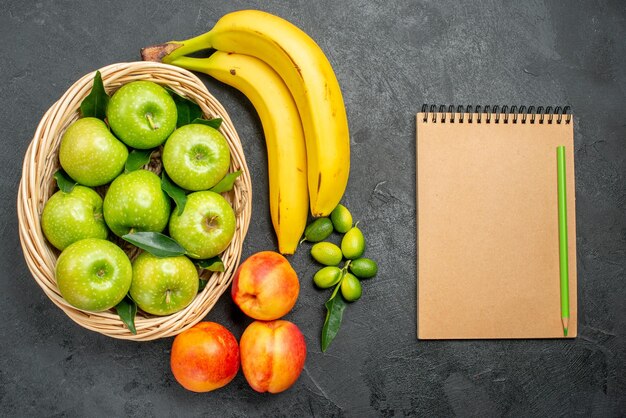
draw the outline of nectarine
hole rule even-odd
[[[258,392],[278,393],[286,390],[296,382],[304,367],[306,356],[306,343],[303,335],[297,326],[289,321],[281,320],[267,322],[257,321],[250,324],[244,332],[240,340],[240,350],[242,369],[245,377],[251,387]]]
[[[272,251],[264,251],[252,255],[240,265],[233,278],[233,282],[231,291],[233,300],[245,314],[255,319],[268,321],[280,318],[289,312],[295,304],[299,294],[299,281],[296,273],[286,258],[280,254]]]
[[[171,352],[171,369],[176,379],[185,389],[196,392],[208,392],[224,386],[230,382],[237,374],[240,364],[240,354],[236,338],[222,325],[212,322],[201,322],[178,335],[174,340]]]

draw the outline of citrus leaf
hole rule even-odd
[[[341,284],[341,280],[335,289],[332,296],[325,304],[327,310],[327,314],[325,320],[322,331],[321,344],[322,352],[325,352],[337,334],[341,325],[342,318],[346,305],[341,294],[337,290]]]
[[[156,232],[137,232],[128,234],[122,236],[122,239],[148,252],[157,257],[170,257],[182,255],[186,253],[184,248],[173,239],[163,234]]]
[[[53,176],[57,183],[58,188],[65,193],[70,193],[77,184],[77,182],[70,178],[68,174],[63,170],[59,169]]]
[[[208,283],[208,280],[203,280],[205,279],[201,278],[199,280],[199,285],[198,292],[200,292],[205,288]]]
[[[132,334],[137,334],[135,326],[135,318],[137,311],[137,306],[135,302],[127,296],[120,302],[115,307],[117,313],[120,318],[128,328]]]
[[[186,204],[187,197],[184,190],[175,184],[163,170],[161,180],[161,186],[162,190],[166,192],[174,201],[177,208],[177,212],[178,216],[182,215],[184,208]]]
[[[182,96],[175,92],[169,88],[165,88],[173,99],[176,105],[177,111],[177,121],[176,128],[189,124],[193,121],[202,117],[202,111],[199,105],[193,101]]]
[[[145,150],[141,150],[133,149],[129,154],[127,160],[125,164],[125,172],[135,171],[141,168],[150,162],[150,158],[152,153],[154,149]]]
[[[224,264],[222,260],[219,256],[216,256],[208,259],[198,260],[195,264],[202,269],[203,269],[215,272],[224,272],[225,270]]]
[[[219,129],[221,125],[223,120],[220,118],[216,118],[208,119],[210,120],[200,118],[196,118],[190,123],[195,124],[203,124],[211,127],[215,129]]]
[[[106,116],[106,109],[109,101],[109,97],[106,93],[103,84],[100,72],[96,71],[91,91],[87,97],[81,102],[80,109],[82,117],[93,117],[104,120]]]
[[[242,174],[241,170],[232,173],[228,173],[224,178],[209,190],[214,192],[219,193],[227,192],[233,189],[234,183],[237,178]]]

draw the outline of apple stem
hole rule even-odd
[[[215,215],[213,216],[212,216],[206,220],[206,227],[209,231],[215,228],[214,222],[218,217],[219,216]]]
[[[147,112],[145,116],[152,130],[156,130],[157,128],[157,127],[154,123],[154,122],[152,118],[152,114]]]
[[[166,292],[166,296],[165,301],[168,306],[170,303],[171,298],[170,297],[171,291],[168,289]]]

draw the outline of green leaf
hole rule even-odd
[[[135,171],[141,168],[150,162],[151,155],[154,149],[145,150],[141,150],[133,149],[129,154],[127,160],[125,164],[125,172]]]
[[[120,318],[128,328],[132,334],[137,334],[135,326],[135,318],[137,311],[137,305],[131,298],[127,296],[120,302],[115,307],[117,313]]]
[[[187,199],[185,192],[185,190],[176,185],[163,170],[162,175],[161,182],[161,186],[162,190],[166,192],[174,201],[177,207],[177,212],[178,216],[182,215]]]
[[[224,264],[222,260],[219,256],[216,256],[211,258],[196,261],[196,265],[202,269],[208,270],[214,272],[224,272],[225,270]]]
[[[335,289],[332,296],[325,304],[327,311],[326,319],[325,320],[322,331],[321,346],[322,351],[325,352],[337,334],[340,328],[343,314],[346,304],[341,295],[337,290],[341,284],[341,280]]]
[[[172,238],[157,232],[136,232],[128,234],[122,236],[123,239],[132,244],[158,257],[170,257],[182,255],[186,253],[185,249]]]
[[[190,123],[195,124],[203,124],[211,127],[215,129],[219,129],[221,125],[223,120],[220,118],[213,118],[208,120],[206,119],[196,118]]]
[[[199,280],[199,285],[198,292],[200,292],[205,288],[208,283],[208,280],[205,280],[201,278]]]
[[[54,176],[53,176],[57,183],[58,188],[65,193],[70,193],[77,184],[77,182],[70,178],[68,174],[64,170],[60,169],[55,172]]]
[[[202,117],[202,111],[199,105],[193,101],[182,96],[175,92],[170,88],[166,88],[166,89],[174,100],[177,110],[177,123],[176,128],[189,124],[193,121]]]
[[[219,193],[227,192],[233,189],[234,183],[237,178],[242,174],[241,170],[232,173],[228,173],[224,178],[209,190],[214,192]]]
[[[106,109],[109,101],[109,97],[106,93],[103,84],[100,72],[96,71],[92,88],[90,94],[81,102],[80,109],[82,117],[93,117],[104,120],[106,116]]]

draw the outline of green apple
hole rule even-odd
[[[114,133],[122,141],[133,148],[142,149],[149,149],[161,145],[176,128],[177,116],[176,104],[167,91],[156,83],[149,81],[135,81],[124,85],[115,92],[109,101],[106,112],[108,121]]]
[[[115,306],[123,299],[130,289],[132,278],[132,265],[126,254],[117,246],[110,241],[94,238],[88,238],[76,242],[67,247],[58,258],[56,266],[56,280],[61,294],[66,301],[76,308],[94,312],[106,310]]]
[[[227,141],[221,133],[212,127],[200,124],[188,124],[174,131],[165,144],[162,155],[162,162],[169,177],[182,188],[193,191],[206,190],[214,186],[227,174],[230,164],[230,151]]]
[[[145,170],[136,170],[119,176],[112,182],[104,198],[103,209],[105,222],[116,235],[121,236],[133,232],[146,231],[161,232],[167,226],[171,206],[169,197],[162,191],[160,178],[152,172]]]
[[[173,212],[170,220],[169,229],[170,235],[186,250],[188,255],[193,258],[202,259],[214,257],[226,249],[234,235],[236,227],[236,220],[234,212],[231,206],[220,194],[209,191],[201,191],[188,194],[186,204],[182,215],[178,215],[177,211]]]
[[[87,238],[95,238],[106,239],[108,235],[108,229],[104,221],[102,210],[103,202],[101,197],[93,190],[87,187],[76,185],[69,194],[58,190],[45,204],[41,219],[43,232],[50,243],[61,251],[74,242]]]
[[[128,154],[128,148],[114,136],[102,120],[90,117],[79,119],[70,125],[62,136],[59,152],[60,165],[67,173],[71,177],[80,184],[88,186],[99,186],[110,182],[123,170]]]
[[[199,278],[197,270],[193,263],[185,256],[159,258],[145,251],[137,257],[133,263],[133,276],[130,291],[130,295],[140,309],[148,313],[156,315],[168,315],[181,310],[191,303],[198,291],[199,285]]]

